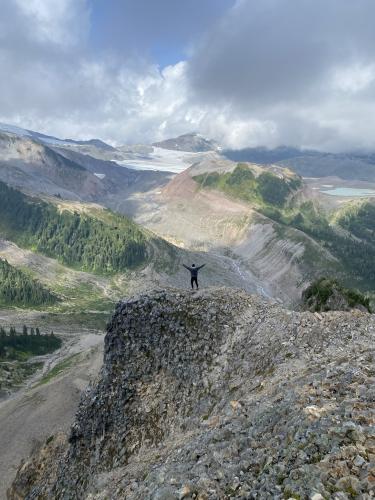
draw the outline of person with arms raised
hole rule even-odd
[[[194,288],[194,282],[196,285],[197,290],[199,288],[198,281],[198,274],[199,270],[203,268],[205,265],[204,263],[203,265],[196,267],[193,263],[191,267],[190,267],[184,264],[183,265],[186,269],[190,271],[191,277],[191,286],[193,290]]]

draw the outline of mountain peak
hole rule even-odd
[[[218,149],[217,144],[213,141],[208,139],[197,133],[192,132],[181,135],[177,137],[158,142],[151,144],[155,147],[172,150],[190,152],[203,152],[214,151]]]

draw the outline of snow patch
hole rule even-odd
[[[137,170],[147,170],[162,171],[180,173],[194,163],[201,160],[205,153],[199,152],[187,152],[171,150],[167,150],[162,148],[154,147],[154,151],[146,156],[144,157],[136,157],[133,159],[129,159],[122,161],[117,161],[120,165]]]

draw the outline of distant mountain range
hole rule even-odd
[[[4,131],[0,130],[0,180],[14,187],[37,194],[56,195],[69,200],[92,201],[101,202],[109,196],[114,204],[117,199],[124,200],[135,190],[140,191],[165,183],[168,179],[168,174],[152,171],[138,171],[118,165],[113,161],[100,159],[101,154],[95,155],[99,151],[96,145],[101,142],[96,140],[87,141],[87,145],[81,146],[81,141],[70,141],[69,144],[57,139],[53,142],[44,140],[46,136],[37,133],[10,127],[2,127],[10,130]],[[109,151],[105,150],[105,157],[113,155]]]
[[[247,148],[235,150],[231,149],[222,149],[215,141],[204,138],[198,134],[191,133],[152,144],[153,146],[169,150],[192,152],[206,152],[213,151],[232,161],[239,162],[249,162],[264,165],[273,164],[289,168],[303,177],[336,177],[346,180],[355,180],[367,182],[375,182],[375,152],[369,152],[330,153],[312,150],[307,150],[284,146],[271,149],[264,147]]]
[[[272,149],[261,147],[238,149],[223,149],[214,141],[196,133],[188,133],[149,145],[143,144],[114,147],[98,139],[83,140],[63,139],[7,124],[0,123],[0,132],[14,135],[20,138],[28,139],[47,147],[51,148],[65,156],[71,157],[75,152],[99,160],[118,162],[123,166],[135,167],[140,159],[140,168],[145,168],[149,170],[163,170],[182,171],[174,169],[174,159],[169,158],[165,166],[161,168],[160,158],[164,155],[160,150],[165,150],[165,155],[169,155],[168,151],[190,155],[191,153],[212,154],[237,162],[249,162],[264,165],[272,164],[289,168],[301,176],[317,178],[326,177],[336,177],[346,180],[353,180],[367,182],[375,182],[375,152],[360,152],[332,153],[282,146]],[[189,157],[183,161],[190,161]],[[85,168],[89,168],[86,161]]]
[[[362,153],[358,152],[348,153],[330,153],[311,150],[306,150],[283,146],[272,149],[263,147],[249,148],[237,150],[224,150],[222,153],[225,157],[233,161],[244,161],[262,164],[275,164],[288,167],[303,177],[326,177],[333,176],[348,180],[354,180],[375,182],[375,153]]]

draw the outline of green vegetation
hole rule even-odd
[[[340,213],[337,221],[339,225],[348,231],[356,237],[370,244],[375,245],[375,205],[365,201],[364,203],[354,206],[350,206]]]
[[[12,389],[21,385],[32,375],[43,366],[43,362],[30,360],[33,357],[50,353],[61,347],[62,343],[61,339],[52,333],[48,335],[41,335],[39,328],[28,328],[24,325],[22,333],[18,333],[14,327],[11,327],[7,333],[4,328],[0,328],[0,391],[8,392]]]
[[[47,383],[54,378],[62,373],[73,365],[74,361],[78,358],[79,354],[78,352],[77,354],[73,354],[54,366],[38,383],[36,386],[45,384]]]
[[[310,201],[281,209],[269,206],[259,209],[259,212],[282,225],[300,230],[312,238],[331,253],[338,260],[338,266],[345,270],[345,282],[353,283],[366,290],[373,290],[375,286],[375,241],[371,228],[375,221],[367,216],[368,210],[352,212],[348,211],[336,221],[332,221],[327,213]],[[347,229],[346,232],[339,228]]]
[[[99,273],[110,273],[120,272],[144,263],[147,257],[146,237],[138,226],[125,217],[116,215],[108,210],[103,211],[103,218],[108,220],[102,220],[91,215],[65,210],[60,213],[55,205],[31,198],[1,182],[0,183],[0,230],[4,236],[21,246],[37,251],[49,257],[56,258],[66,265],[88,271]]]
[[[14,361],[10,362],[0,362],[0,394],[9,393],[13,388],[21,386],[24,382],[38,370],[42,368],[43,364],[42,362],[23,362]]]
[[[278,223],[282,226],[297,229],[308,235],[331,253],[337,260],[337,268],[345,271],[345,280],[367,290],[373,290],[375,286],[375,205],[368,203],[343,211],[335,221],[331,220],[328,214],[311,201],[300,202],[297,197],[290,196],[301,187],[301,179],[297,177],[281,177],[267,170],[256,177],[250,168],[245,164],[239,163],[232,173],[221,174],[214,172],[193,177],[202,187],[218,189],[234,197],[251,203],[262,214]]]
[[[52,285],[54,290],[64,298],[64,302],[59,303],[58,308],[53,309],[56,311],[68,313],[68,314],[81,312],[82,313],[87,310],[106,313],[113,310],[114,306],[120,297],[124,295],[124,291],[119,290],[114,283],[108,286],[108,293],[110,292],[112,296],[107,296],[105,291],[99,287],[95,283],[87,282],[75,282],[74,285],[68,286],[63,282],[64,273],[58,282],[57,281]]]
[[[346,288],[335,279],[331,279],[322,277],[310,285],[303,293],[302,297],[304,306],[305,306],[311,311],[346,310],[361,306],[371,313],[370,302],[370,298],[356,290]]]
[[[373,221],[369,220],[365,217],[359,219],[353,212],[350,216],[347,212],[344,218],[339,218],[338,223],[339,227],[331,223],[326,214],[315,207],[312,202],[307,202],[298,207],[294,213],[290,214],[280,214],[279,222],[287,224],[304,232],[322,244],[334,256],[340,261],[347,272],[351,282],[354,277],[358,285],[366,289],[374,289],[375,283],[375,241],[370,232]],[[347,229],[347,233],[340,231],[340,226]],[[366,235],[366,239],[359,239],[359,234]],[[367,223],[371,227],[366,227]]]
[[[52,435],[48,437],[45,442],[46,445],[50,444],[54,439],[55,437],[56,436]]]
[[[86,329],[104,332],[107,324],[113,313],[113,308],[107,312],[92,311],[86,308],[81,308],[83,309],[66,312],[59,312],[61,311],[41,313],[39,316],[38,322],[41,330],[50,332],[57,330],[79,332],[82,327]]]
[[[61,347],[62,343],[61,339],[52,333],[48,335],[41,335],[39,329],[30,328],[30,333],[25,325],[21,334],[11,327],[8,333],[2,328],[0,328],[0,361],[11,361],[15,360],[20,361],[27,361],[30,357],[38,355],[43,355],[54,351]]]
[[[257,179],[258,191],[262,197],[264,202],[271,205],[284,206],[287,198],[291,193],[300,187],[301,183],[298,178],[290,180],[285,178],[281,178],[269,172],[266,172],[259,175]]]
[[[234,197],[245,201],[254,203],[259,207],[275,206],[280,207],[284,206],[289,196],[301,186],[301,180],[297,177],[286,177],[270,172],[264,172],[256,177],[250,168],[245,164],[239,163],[233,171],[222,174],[215,172],[195,176],[194,180],[199,183],[202,187],[219,189]]]
[[[37,281],[32,278],[25,273],[13,267],[5,260],[0,259],[0,304],[7,306],[31,306],[50,305],[56,303],[58,299],[54,294],[44,287]]]

